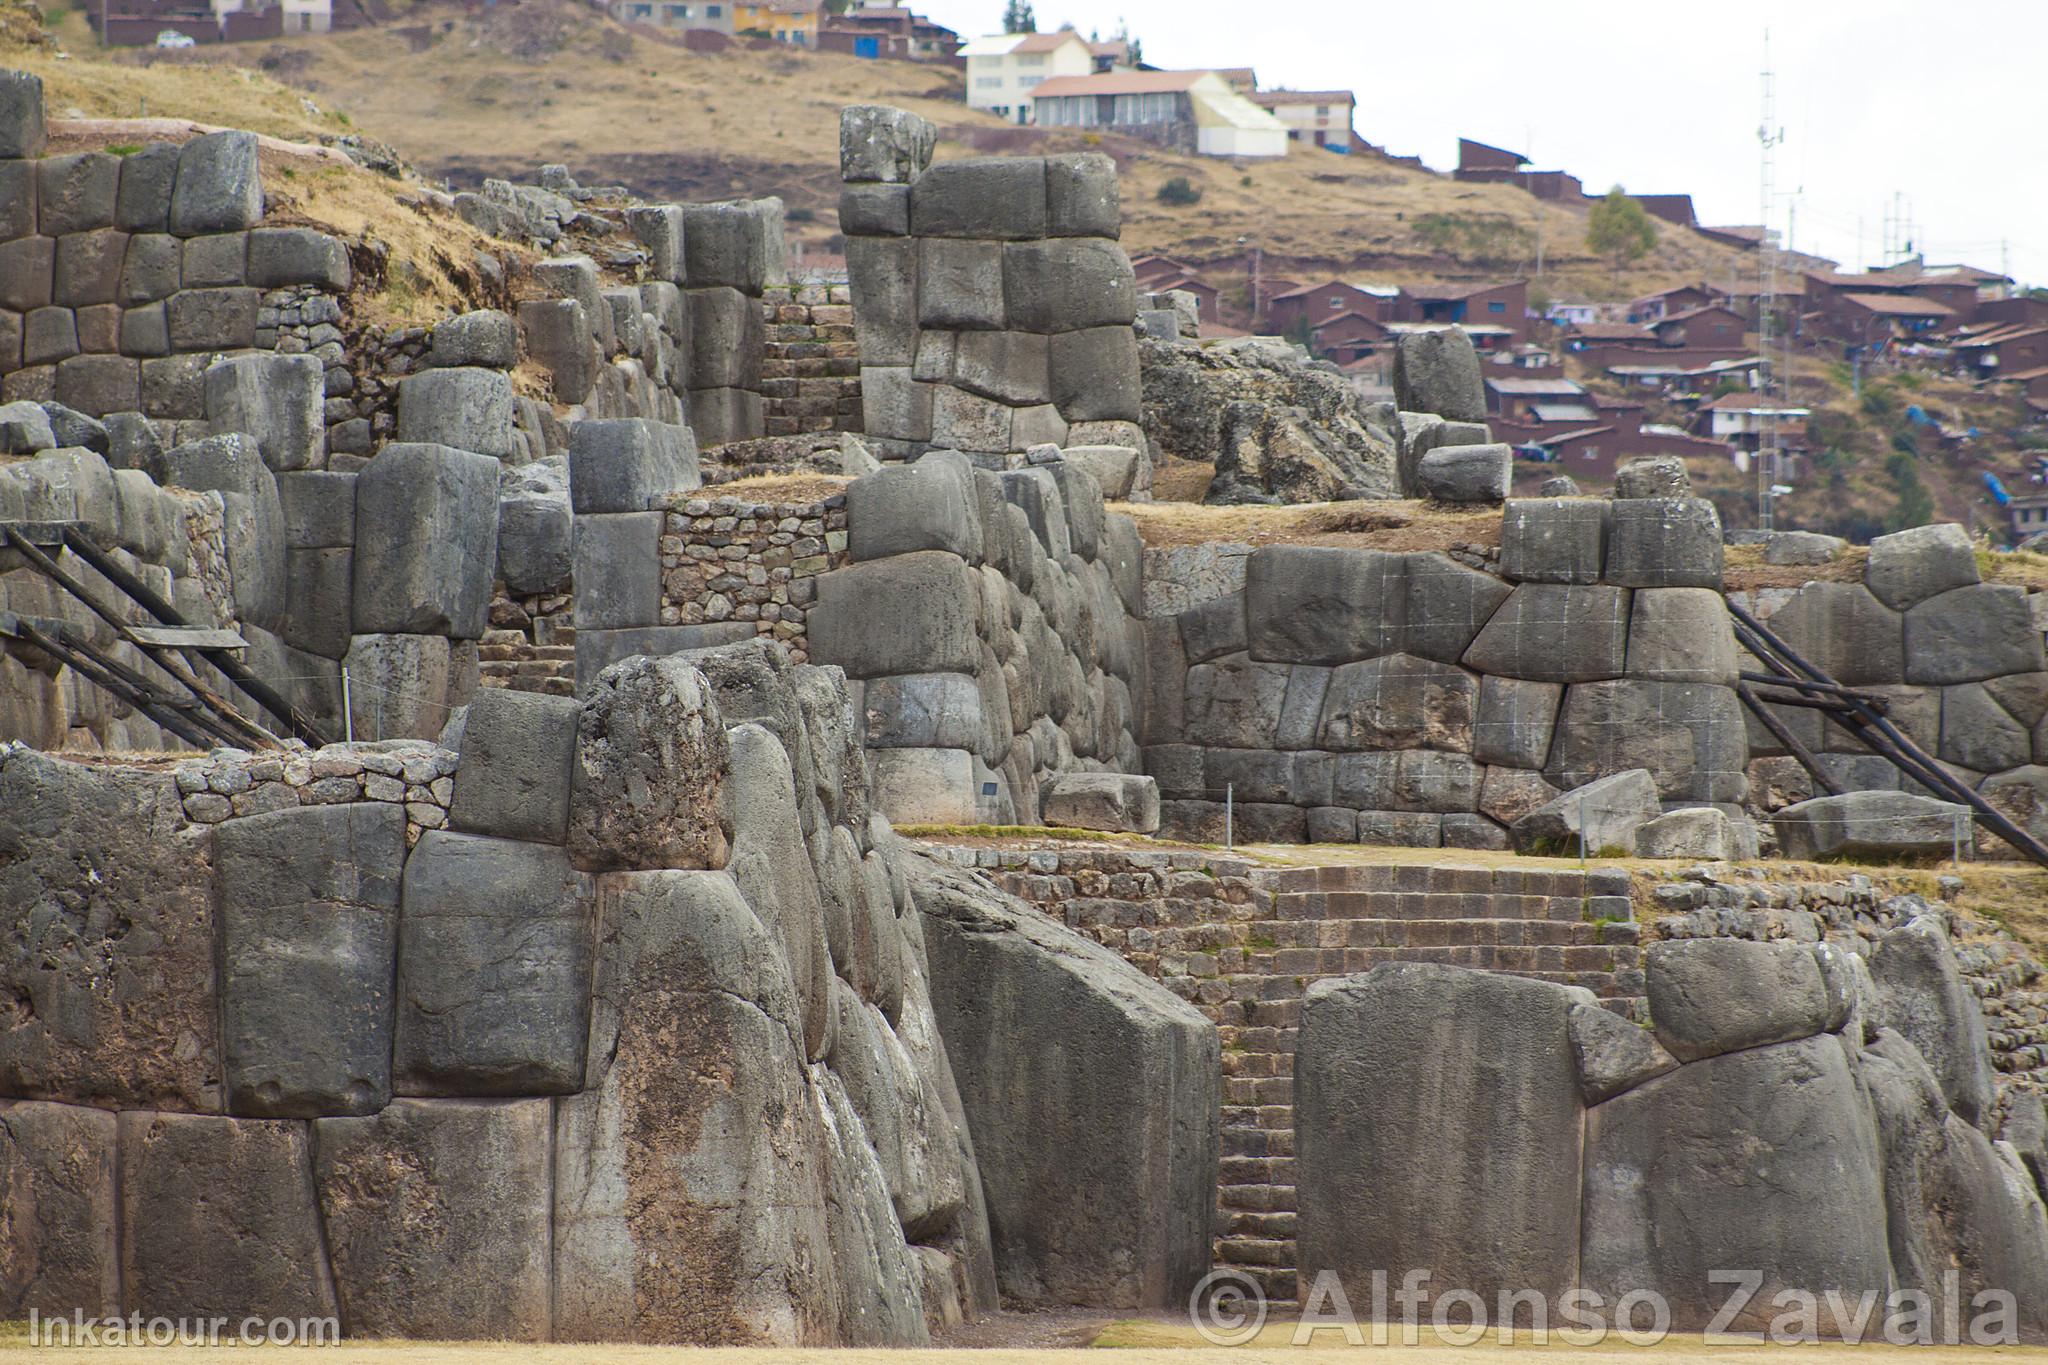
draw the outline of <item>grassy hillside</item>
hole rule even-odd
[[[705,55],[644,29],[628,30],[573,0],[523,0],[469,13],[446,0],[401,4],[397,21],[377,29],[164,54],[132,51],[102,56],[77,12],[60,13],[54,26],[77,56],[147,67],[110,80],[85,66],[52,73],[62,98],[92,113],[133,114],[146,98],[150,112],[249,124],[271,131],[349,128],[393,145],[426,173],[468,186],[488,175],[529,175],[540,162],[563,161],[586,183],[625,183],[645,193],[697,198],[778,192],[791,204],[796,229],[821,247],[836,233],[838,109],[848,102],[886,102],[915,110],[943,128],[942,156],[1096,147],[1115,155],[1124,171],[1127,246],[1209,264],[1241,258],[1240,237],[1259,243],[1271,278],[1332,274],[1386,280],[1471,279],[1531,274],[1540,231],[1553,296],[1621,298],[1704,276],[1729,279],[1741,269],[1741,254],[1670,226],[1652,255],[1617,277],[1584,249],[1584,211],[1543,204],[1511,187],[1465,185],[1373,157],[1346,158],[1303,147],[1282,161],[1244,164],[1173,155],[1132,139],[1021,130],[963,107],[960,73],[946,68],[745,46]],[[1198,204],[1171,208],[1155,198],[1159,186],[1181,176],[1203,192]],[[248,68],[274,79],[276,86],[229,85],[216,79],[219,65]],[[289,98],[251,98],[250,91],[303,91],[324,113],[315,119]],[[1214,277],[1228,291],[1243,275],[1224,266]]]

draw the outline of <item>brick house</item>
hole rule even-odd
[[[718,33],[731,36],[735,31],[735,6],[727,0],[612,0],[607,11],[619,22],[643,24],[663,29]]]
[[[841,14],[822,14],[817,37],[818,49],[862,57],[954,64],[964,43],[957,32],[910,10],[895,0],[862,0],[861,4]]]
[[[1745,344],[1746,320],[1734,310],[1722,305],[1707,305],[1664,315],[1650,327],[1660,347],[1672,348],[1740,351]]]
[[[2048,366],[2048,325],[2010,324],[1990,324],[1952,341],[1951,346],[1961,371],[1973,379],[1992,380],[2005,375],[2027,373]]]
[[[1702,285],[1688,284],[1632,300],[1627,309],[1627,320],[1634,323],[1651,324],[1669,315],[1708,306],[1718,301],[1716,294]]]
[[[1157,276],[1149,282],[1140,282],[1141,292],[1162,293],[1183,291],[1196,297],[1198,319],[1206,324],[1220,322],[1220,290],[1197,276],[1187,275]]]
[[[1502,417],[1521,422],[1582,424],[1595,420],[1598,412],[1586,390],[1576,382],[1562,378],[1534,378],[1509,375],[1485,377],[1486,406],[1489,417]]]
[[[1475,344],[1485,349],[1503,349],[1528,342],[1527,283],[1519,280],[1501,283],[1404,286],[1400,292],[1397,320],[1440,325],[1459,324],[1473,333]],[[1493,329],[1505,329],[1505,341],[1498,339]],[[1490,341],[1482,341],[1481,337],[1496,337]]]
[[[1316,354],[1330,359],[1342,366],[1365,358],[1384,348],[1393,332],[1387,323],[1358,312],[1347,311],[1324,321],[1311,330],[1311,350]]]
[[[734,6],[735,32],[760,34],[789,45],[810,48],[816,48],[821,0],[768,0],[764,3],[739,3]]]
[[[1926,338],[1959,321],[1953,309],[1935,301],[1913,293],[1869,293],[1827,290],[1817,296],[1809,295],[1810,308],[1805,317],[1816,334],[1851,346],[1874,347],[1891,342]]]
[[[1266,299],[1264,323],[1268,330],[1279,335],[1295,335],[1303,331],[1313,332],[1321,324],[1346,312],[1352,312],[1381,323],[1398,321],[1397,304],[1400,291],[1396,287],[1330,280],[1287,289]]]

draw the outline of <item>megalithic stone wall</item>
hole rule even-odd
[[[1119,242],[1121,216],[1115,162],[1098,153],[1016,158],[977,158],[931,164],[936,130],[917,116],[878,105],[843,110],[841,127],[842,221],[860,345],[865,431],[883,458],[910,459],[928,449],[957,449],[986,467],[1014,467],[1020,454],[1039,444],[1130,446],[1144,453],[1135,322],[1137,295],[1130,263]]]

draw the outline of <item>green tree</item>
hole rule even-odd
[[[1005,33],[1028,33],[1037,31],[1035,15],[1030,0],[1007,0],[1003,21]]]
[[[1609,261],[1618,277],[1623,268],[1645,256],[1658,240],[1657,228],[1641,204],[1627,195],[1621,186],[1616,185],[1589,211],[1586,241],[1589,249]]]
[[[1176,206],[1192,205],[1201,199],[1203,191],[1184,176],[1175,176],[1163,183],[1155,195],[1158,201],[1164,204]]]

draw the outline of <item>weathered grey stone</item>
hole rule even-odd
[[[660,871],[603,877],[589,1053],[592,1073],[585,1091],[556,1102],[554,1231],[555,1339],[783,1345],[829,1339],[835,1320],[821,1129],[816,1100],[806,1091],[800,1021],[783,950],[724,872]]]
[[[1636,856],[1645,858],[1723,861],[1758,857],[1756,829],[1743,819],[1713,806],[1681,807],[1647,823],[1637,834]]]
[[[589,875],[572,870],[566,850],[527,842],[434,830],[424,833],[405,866],[393,1061],[394,1087],[400,1094],[478,1096],[572,1093],[583,1085],[587,1039],[593,890]],[[474,711],[464,737],[466,768],[476,720]]]
[[[1537,772],[1500,767],[1489,767],[1483,776],[1478,801],[1478,811],[1494,821],[1510,826],[1524,815],[1548,804],[1563,795]]]
[[[919,273],[920,244],[908,238],[874,238],[852,237],[847,240],[849,287],[857,322],[860,357],[863,366],[911,366],[917,351],[919,319],[917,292]]]
[[[75,313],[66,308],[46,307],[32,310],[23,321],[22,350],[23,359],[29,367],[54,365],[76,355],[79,349]],[[54,392],[54,372],[51,379]]]
[[[1900,614],[1882,605],[1866,586],[1852,583],[1812,582],[1803,586],[1769,618],[1768,626],[1805,659],[1847,687],[1897,683],[1904,678],[1903,620]]]
[[[454,829],[506,838],[561,843],[566,836],[571,776],[575,763],[580,708],[574,699],[494,688],[480,691],[469,705],[460,766],[456,771],[450,817]]]
[[[2025,589],[2011,585],[1980,584],[1953,589],[1922,601],[1906,612],[1904,638],[1906,682],[1926,684],[1952,684],[1976,681],[2005,674],[2039,672],[2045,667],[2042,631],[2033,624]]]
[[[7,1191],[10,1216],[0,1234],[0,1306],[14,1320],[26,1320],[33,1310],[49,1317],[73,1308],[92,1318],[119,1313],[120,1289],[116,1240],[117,1220],[116,1115],[99,1109],[29,1101],[0,1101],[0,1188]]]
[[[231,232],[192,238],[184,242],[181,258],[180,284],[188,289],[250,284],[246,277],[247,233]]]
[[[648,268],[650,278],[680,284],[684,281],[684,251],[685,223],[683,209],[677,204],[647,204],[628,208],[625,215],[627,226],[651,257]]]
[[[1136,311],[1136,288],[1129,261],[1120,245],[1097,238],[1065,238],[1042,241],[1012,242],[1003,251],[1002,278],[1007,324],[1022,330],[1051,333],[1110,326],[1130,326]]]
[[[576,684],[580,693],[608,667],[639,654],[655,658],[675,653],[747,641],[755,638],[754,622],[730,621],[697,625],[682,625],[613,629],[585,629],[578,632],[576,640]]]
[[[1441,552],[1414,552],[1402,556],[1403,594],[1398,608],[1399,650],[1443,663],[1457,663],[1514,591],[1498,578],[1454,561]]]
[[[93,151],[46,157],[38,163],[39,230],[44,236],[57,237],[106,227],[113,222],[120,167],[120,159],[103,152]]]
[[[208,422],[216,433],[242,432],[256,439],[266,466],[278,472],[320,467],[326,460],[322,362],[310,355],[257,354],[223,357],[205,371],[205,397]]]
[[[181,149],[169,220],[170,232],[183,237],[248,229],[261,222],[264,204],[258,171],[258,147],[255,133],[233,130],[200,135],[186,142]]]
[[[1477,715],[1474,723],[1472,753],[1479,762],[1526,769],[1541,769],[1546,761],[1563,692],[1561,684],[1529,681],[1487,674],[1480,679]]]
[[[759,301],[734,286],[691,287],[685,294],[690,316],[691,344],[689,385],[693,390],[727,387],[758,388],[764,333]]]
[[[436,444],[388,443],[358,475],[353,623],[357,633],[444,633],[458,639],[477,639],[486,630],[496,557],[498,465],[486,455]]]
[[[761,393],[741,386],[690,390],[686,409],[689,427],[703,448],[712,448],[729,443],[757,439],[764,432],[764,405]],[[740,347],[741,355],[758,355],[761,349],[749,342]]]
[[[1049,338],[1026,332],[968,330],[957,333],[952,366],[952,383],[974,394],[1014,405],[1044,404],[1053,394],[1049,372]]]
[[[344,658],[351,644],[351,611],[354,554],[350,548],[291,548],[286,551],[286,609],[280,634],[287,644],[328,659]]]
[[[1115,238],[1121,234],[1121,211],[1116,165],[1113,159],[1100,152],[1055,154],[1045,158],[1047,208],[1047,236],[1095,236]]]
[[[129,305],[158,302],[177,292],[180,284],[182,251],[179,239],[160,232],[140,233],[128,237],[115,301]]]
[[[1731,939],[1668,940],[1650,945],[1645,958],[1650,1011],[1658,1041],[1681,1061],[1690,1062],[1727,1052],[1802,1039],[1825,1031],[1829,1020],[1829,1001],[1816,960],[1805,944],[1790,942],[1754,942]]]
[[[38,162],[31,160],[11,160],[0,157],[0,244],[35,235],[38,227]]]
[[[221,890],[223,1068],[230,1110],[269,1117],[372,1113],[388,1102],[391,1092],[392,985],[397,938],[400,869],[405,860],[405,814],[398,805],[364,802],[281,810],[225,822],[214,831]]]
[[[927,865],[914,870],[913,888],[932,965],[932,1004],[974,1137],[1005,1297],[1024,1303],[1160,1305],[1179,1302],[1208,1267],[1213,1183],[1216,1177],[1219,1053],[1214,1028],[1206,1019],[1113,953],[963,874]]]
[[[1678,456],[1655,456],[1633,459],[1616,470],[1614,495],[1617,500],[1687,498],[1691,492],[1690,474],[1684,459]]]
[[[497,573],[515,595],[556,591],[572,579],[572,513],[568,498],[560,495],[524,494],[500,499]]]
[[[1317,737],[1319,748],[1333,751],[1431,748],[1469,754],[1473,743],[1473,724],[1478,705],[1478,678],[1462,669],[1401,653],[1338,667],[1331,676]]]
[[[180,444],[166,453],[160,483],[198,491],[219,491],[228,509],[226,539],[237,613],[245,622],[268,628],[280,622],[286,605],[283,513],[274,476],[264,462],[255,440],[233,433]]]
[[[1589,855],[1615,848],[1632,855],[1639,830],[1661,813],[1655,781],[1647,769],[1629,769],[1574,788],[1511,822],[1509,832],[1517,850],[1525,853],[1554,850],[1562,854],[1580,850]]]
[[[1461,328],[1449,327],[1407,332],[1396,339],[1393,375],[1396,407],[1405,411],[1433,413],[1450,420],[1484,422],[1487,416],[1484,391],[1477,355],[1468,335]]]
[[[510,378],[502,372],[474,367],[429,369],[406,377],[399,382],[398,440],[405,442],[443,445],[504,460],[514,455],[514,406]]]
[[[2032,755],[2032,729],[2008,713],[1982,684],[1969,683],[1942,689],[1939,759],[1979,772],[1998,772],[2028,764]]]
[[[923,673],[871,679],[863,690],[863,739],[871,749],[916,748],[981,749],[985,723],[981,691],[975,678],[961,673]]]
[[[977,673],[982,662],[975,627],[980,593],[972,571],[956,556],[938,551],[921,551],[836,570],[818,578],[818,599],[809,616],[808,631],[812,661],[842,666],[850,678],[868,678],[915,672]]]
[[[29,159],[41,157],[47,144],[47,136],[42,79],[27,71],[0,71],[0,159]]]
[[[1896,791],[1849,791],[1843,795],[1818,797],[1781,809],[1772,818],[1783,856],[1808,859],[1845,857],[1937,857],[1951,855],[1959,839],[1967,845],[1971,837],[1969,807]]]
[[[340,1309],[353,1332],[377,1338],[547,1340],[550,1333],[551,1103],[544,1098],[488,1103],[399,1099],[373,1117],[320,1119],[313,1126],[313,1176]]]
[[[1404,558],[1383,552],[1300,546],[1270,546],[1254,552],[1247,561],[1244,595],[1249,651],[1255,659],[1297,663],[1342,664],[1387,653],[1397,647],[1406,586]]]
[[[282,474],[275,478],[287,544],[296,547],[353,547],[355,540],[356,474],[315,470],[306,470]]]
[[[1871,542],[1864,581],[1877,598],[1893,610],[1904,611],[1957,588],[1981,582],[1973,544],[1961,526],[1951,523],[1938,523],[1881,536]]]
[[[1047,228],[1047,181],[1045,160],[1034,157],[979,157],[945,162],[932,166],[911,183],[912,230],[920,237],[999,239],[1044,238]]]
[[[1509,579],[1526,582],[1591,584],[1598,581],[1602,572],[1609,506],[1600,500],[1570,498],[1548,498],[1540,500],[1511,499],[1507,502],[1502,522],[1501,571]]]
[[[1953,948],[1936,920],[1922,916],[1882,936],[1867,961],[1877,990],[1882,1024],[1898,1032],[1914,1045],[1935,1075],[1950,1108],[1967,1123],[1988,1128],[1997,1105],[1982,1009],[1960,973]]]
[[[254,345],[261,291],[247,287],[182,289],[167,300],[166,312],[171,348],[177,352],[186,353],[249,349]]]
[[[585,420],[572,425],[568,465],[571,501],[575,513],[634,513],[665,508],[669,495],[700,485],[696,445],[687,427],[668,426],[642,418],[609,420]]]
[[[1619,677],[1625,671],[1631,593],[1613,586],[1527,583],[1518,586],[1478,632],[1462,661],[1476,671],[1545,682],[1583,683]]]
[[[79,308],[116,302],[129,235],[111,228],[69,232],[57,239],[52,299],[59,306]]]
[[[1287,665],[1254,662],[1246,655],[1235,653],[1187,669],[1185,719],[1187,739],[1198,744],[1243,748],[1269,748],[1274,745],[1292,672]]]
[[[1003,275],[1003,248],[998,242],[929,240],[919,242],[917,289],[917,316],[921,326],[967,329],[992,329],[1004,326]]]
[[[923,118],[903,110],[881,105],[848,105],[840,111],[840,167],[842,179],[849,182],[879,182],[908,185],[928,168],[938,135],[935,127]]]
[[[1772,565],[1791,566],[1817,566],[1831,562],[1845,550],[1848,542],[1844,538],[1803,531],[1772,532],[1765,544],[1765,562]]]
[[[336,1318],[338,1308],[323,1249],[306,1123],[127,1110],[119,1116],[122,1306],[132,1314],[203,1322],[216,1315],[234,1324],[247,1320]]]
[[[935,385],[915,381],[909,366],[867,366],[861,370],[864,430],[871,437],[910,442],[920,446],[932,438]]]
[[[1734,1052],[1683,1067],[1587,1111],[1581,1283],[1611,1303],[1630,1290],[1654,1290],[1666,1296],[1673,1326],[1689,1331],[1703,1329],[1729,1301],[1729,1267],[1761,1272],[1763,1284],[1731,1326],[1760,1332],[1784,1309],[1781,1290],[1838,1291],[1848,1305],[1867,1293],[1880,1300],[1890,1281],[1879,1154],[1872,1126],[1842,1046],[1828,1036]],[[1822,1331],[1842,1330],[1824,1306]]]
[[[1064,333],[1052,338],[1050,346],[1050,396],[1068,422],[1140,420],[1142,414],[1136,336],[1127,324]]]
[[[1580,1108],[1567,1022],[1576,995],[1551,983],[1425,964],[1390,964],[1358,976],[1317,981],[1304,996],[1295,1075],[1297,1226],[1300,1263],[1334,1271],[1354,1301],[1371,1301],[1373,1273],[1384,1270],[1391,1282],[1417,1269],[1493,1301],[1498,1290],[1535,1290],[1549,1298],[1576,1284]],[[1491,1197],[1476,1199],[1443,1172],[1483,1161]],[[1400,1219],[1373,1218],[1365,1211],[1392,1206],[1412,1211]]]
[[[1046,466],[1060,492],[1068,523],[1068,538],[1074,554],[1085,560],[1094,560],[1099,553],[1103,523],[1106,515],[1100,485],[1085,471],[1064,461]]]
[[[55,392],[58,400],[92,415],[136,410],[140,402],[139,364],[135,359],[111,354],[92,354],[71,357],[60,362],[56,367]],[[80,317],[92,310],[81,310]]]
[[[1632,587],[1701,587],[1719,589],[1722,582],[1723,551],[1721,522],[1712,501],[1700,498],[1641,498],[1614,502],[1612,507],[1604,575],[1609,583]]]
[[[0,405],[0,453],[12,455],[31,455],[59,446],[48,416],[39,405],[29,402],[17,402]]]
[[[1153,778],[1113,773],[1071,773],[1058,776],[1044,790],[1041,815],[1048,825],[1118,832],[1155,833],[1159,826],[1159,789]]]
[[[876,749],[869,754],[875,807],[896,822],[906,824],[976,824],[980,810],[975,755],[967,750],[951,748]]]
[[[1746,795],[1747,736],[1743,711],[1733,689],[1709,684],[1630,681],[1575,683],[1567,689],[1545,774],[1555,785],[1569,789],[1625,768],[1643,767],[1651,771],[1663,800],[1690,804],[1736,802]]]
[[[634,656],[606,668],[584,698],[572,788],[568,843],[576,865],[588,871],[725,865],[731,838],[730,817],[723,807],[722,780],[729,754],[724,725],[701,673],[682,659]]]
[[[855,480],[846,489],[849,552],[856,561],[870,561],[918,551],[947,551],[973,563],[981,558],[984,538],[978,516],[973,467],[957,451],[935,451],[909,464],[879,470]]]
[[[1191,664],[1203,663],[1226,654],[1243,653],[1247,649],[1244,596],[1233,594],[1210,600],[1179,614],[1175,619],[1186,660]]]
[[[588,398],[597,378],[600,362],[582,304],[574,298],[524,300],[519,304],[518,315],[528,354],[550,372],[556,400],[569,404],[581,404]]]
[[[1507,497],[1512,470],[1512,449],[1504,444],[1439,446],[1423,455],[1415,470],[1421,495],[1438,501],[1454,503],[1500,503]]]
[[[1592,1106],[1677,1069],[1680,1064],[1657,1040],[1651,1030],[1627,1020],[1595,1003],[1574,1003],[1568,1014],[1568,1033],[1577,1065],[1580,1094],[1585,1104]]]
[[[1738,680],[1738,658],[1731,617],[1719,592],[1704,588],[1645,588],[1634,593],[1628,637],[1626,671],[1628,677],[1663,682],[1713,683],[1733,687]]]
[[[904,184],[849,184],[842,190],[839,202],[840,230],[849,236],[907,236],[910,230],[910,188]]]
[[[1149,474],[1149,461],[1138,449],[1127,446],[1105,445],[1070,445],[1062,451],[1068,463],[1084,467],[1096,480],[1106,501],[1121,501],[1129,499],[1134,492],[1143,492],[1136,485],[1143,466]],[[1124,562],[1135,564],[1139,560],[1132,558]]]
[[[862,1114],[856,1109],[838,1072],[827,1068],[819,1078],[820,1117],[823,1123],[827,1229],[838,1293],[837,1338],[851,1345],[918,1345],[930,1342],[922,1298],[922,1273],[896,1221],[884,1171]],[[852,992],[841,987],[842,999],[852,999]]]
[[[460,314],[438,323],[431,332],[428,359],[435,366],[510,369],[518,362],[518,333],[511,316],[499,310],[485,309]]]
[[[311,227],[257,228],[249,234],[247,249],[247,283],[266,289],[293,286],[312,286],[337,294],[347,292],[352,278],[347,250],[342,240]]]
[[[461,704],[465,689],[462,668],[446,635],[396,634],[359,634],[352,637],[344,661],[352,680],[349,711],[355,735],[360,739],[431,738],[439,736],[454,706]]]
[[[752,722],[735,726],[730,730],[732,758],[728,789],[734,831],[730,868],[733,878],[762,921],[783,943],[802,1021],[802,1042],[809,1060],[822,1060],[832,1041],[831,965],[822,898],[810,858],[789,853],[801,845],[802,835],[790,755],[770,731]]]
[[[692,290],[712,286],[725,286],[758,298],[766,284],[782,282],[788,276],[782,200],[772,197],[752,200],[680,205],[683,217],[683,250],[685,281]]]

